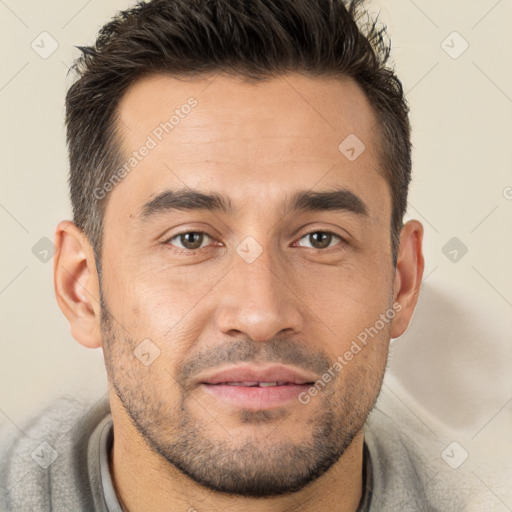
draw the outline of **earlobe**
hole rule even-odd
[[[405,331],[411,319],[418,300],[422,279],[424,267],[424,260],[422,251],[423,227],[419,221],[411,220],[404,225],[401,234],[394,284],[394,303],[398,303],[402,306],[400,310],[393,320],[391,327],[391,337],[396,338],[402,335]]]
[[[86,236],[75,224],[69,221],[63,221],[58,224],[55,234],[56,253],[54,257],[54,283],[56,298],[60,308],[70,323],[72,336],[80,343],[89,348],[97,348],[101,346],[101,340],[100,317],[101,313],[99,291],[99,284],[94,257],[94,252]]]

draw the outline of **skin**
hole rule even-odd
[[[58,303],[68,319],[75,339],[87,348],[103,347],[115,435],[110,467],[116,491],[125,510],[184,511],[355,511],[362,495],[363,425],[379,392],[386,365],[390,338],[403,334],[415,309],[423,271],[422,226],[415,220],[404,224],[396,269],[392,264],[390,238],[391,196],[377,159],[377,120],[365,96],[352,79],[314,78],[290,74],[254,85],[220,75],[185,81],[157,75],[136,81],[120,101],[119,112],[122,144],[127,155],[141,146],[156,127],[192,95],[199,103],[110,193],[105,214],[101,291],[91,246],[83,233],[70,221],[62,221],[56,229],[55,287]],[[255,363],[282,362],[319,376],[350,348],[352,341],[397,302],[401,309],[307,406],[295,400],[281,408],[248,410],[229,405],[205,392],[198,382],[204,372],[225,368],[229,361]],[[140,214],[143,206],[163,190],[185,188],[229,197],[235,213],[169,210],[142,221]],[[344,210],[301,211],[283,215],[283,204],[298,190],[326,191],[335,187],[348,189],[366,204],[367,215]],[[355,161],[349,161],[337,148],[349,134],[355,134],[367,147]],[[148,367],[135,358],[134,349],[148,337],[161,353]],[[249,264],[235,250],[248,235],[262,247],[261,255]],[[207,232],[200,249],[190,256],[176,232]],[[317,232],[334,232],[326,247],[314,249],[315,238],[306,235]]]

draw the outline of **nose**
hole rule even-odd
[[[279,335],[288,335],[301,332],[304,321],[304,303],[294,292],[294,285],[291,278],[291,272],[276,264],[269,255],[265,250],[255,261],[248,263],[241,258],[236,258],[233,266],[225,279],[222,299],[216,313],[217,326],[225,335],[244,334],[255,341],[268,341]]]

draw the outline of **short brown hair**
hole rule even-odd
[[[129,86],[143,76],[156,73],[165,73],[175,76],[192,76],[220,72],[254,81],[269,78],[293,71],[313,76],[348,76],[353,78],[365,93],[376,114],[381,130],[378,146],[381,170],[389,185],[392,201],[391,236],[393,263],[395,265],[411,173],[411,153],[409,113],[401,83],[387,63],[391,46],[385,41],[387,28],[370,19],[363,6],[364,0],[353,0],[348,4],[341,0],[153,0],[148,2],[138,2],[134,7],[120,12],[101,29],[94,46],[78,47],[83,53],[72,66],[79,76],[66,95],[66,122],[70,169],[69,181],[74,223],[85,233],[94,249],[98,266],[101,261],[104,213],[108,196],[99,199],[94,192],[108,181],[122,163],[122,156],[116,132],[116,117],[118,102]]]

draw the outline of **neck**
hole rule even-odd
[[[301,490],[292,494],[265,498],[255,498],[219,493],[201,486],[178,470],[160,455],[152,451],[138,433],[122,409],[112,404],[112,413],[114,428],[114,441],[110,459],[110,470],[115,491],[124,512],[136,512],[147,510],[158,512],[211,512],[215,511],[230,512],[282,512],[295,510],[300,506],[301,512],[315,512],[319,510],[327,510],[335,512],[356,512],[362,494],[363,432],[359,432],[339,460],[324,474]]]

